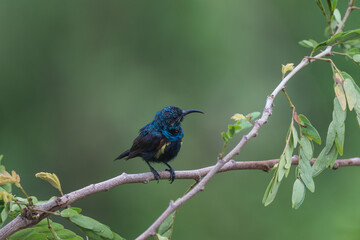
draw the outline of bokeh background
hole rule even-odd
[[[299,40],[312,38],[318,41],[324,40],[325,21],[314,1],[215,1],[113,1],[0,1],[0,147],[8,170],[15,169],[21,176],[23,187],[31,194],[45,200],[58,193],[48,184],[35,178],[34,174],[41,171],[55,172],[59,176],[65,193],[124,173],[136,173],[150,170],[141,159],[116,162],[112,160],[130,146],[139,128],[151,120],[155,112],[168,105],[175,105],[185,109],[195,108],[204,111],[205,115],[188,115],[183,124],[185,135],[182,150],[172,165],[177,170],[200,168],[214,164],[222,146],[220,132],[226,130],[232,114],[262,111],[265,100],[281,79],[281,64],[292,62],[297,63],[311,51],[298,45]],[[307,194],[305,201],[299,210],[291,210],[291,194],[294,177],[292,172],[283,184],[275,201],[266,208],[260,203],[271,175],[260,171],[235,171],[215,176],[203,192],[181,207],[177,216],[173,239],[360,239],[360,193],[359,189],[360,169],[355,166],[326,172],[316,178],[316,192]],[[168,205],[169,200],[181,196],[193,180],[177,180],[171,185],[166,181],[126,185],[84,199],[72,205],[83,208],[83,213],[100,221],[125,238],[133,239],[145,230]],[[333,92],[333,83],[330,65],[324,62],[315,62],[299,72],[287,85],[287,89],[299,113],[307,115],[324,139],[331,119]],[[273,115],[257,137],[248,143],[236,160],[261,160],[278,158],[282,151],[292,111],[282,93],[276,100]],[[353,112],[348,114],[344,157],[360,156],[360,131]],[[360,70],[349,61],[335,57],[338,68],[349,72],[360,85]],[[344,29],[359,28],[360,15],[354,11]],[[340,10],[343,14],[348,1],[339,1]],[[155,169],[163,170],[165,166],[154,164]],[[322,147],[316,146],[316,155]],[[73,226],[65,225],[76,232]]]

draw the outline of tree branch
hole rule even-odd
[[[18,216],[4,227],[0,229],[0,240],[4,239],[8,237],[12,234],[24,228],[26,228],[36,224],[41,220],[49,216],[49,212],[53,212],[57,210],[62,209],[78,200],[90,195],[100,192],[107,191],[112,188],[123,184],[136,183],[146,183],[155,180],[153,175],[150,171],[149,173],[129,174],[124,173],[116,177],[96,184],[92,184],[83,188],[64,195],[42,205],[36,206],[37,211],[38,209],[39,218],[33,219],[20,215]],[[273,160],[239,162],[232,160],[229,161],[219,169],[218,173],[236,170],[262,170],[268,172],[274,165],[278,163],[279,159],[271,159]],[[176,171],[176,179],[193,179],[198,181],[209,173],[213,168],[212,166],[199,169],[180,171]],[[333,169],[336,169],[340,167],[351,166],[360,166],[360,158],[351,158],[349,159],[342,159],[335,162]],[[170,173],[166,171],[160,171],[160,179],[164,180],[168,180],[170,176]],[[298,156],[293,156],[293,165],[298,165]],[[314,163],[315,159],[311,161]]]

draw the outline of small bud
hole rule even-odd
[[[60,182],[58,178],[54,173],[40,172],[35,175],[35,176],[50,183],[54,188],[58,189],[61,194],[62,194],[62,191]]]
[[[293,63],[289,63],[285,65],[282,65],[282,74],[285,75],[288,71],[292,71],[294,69],[294,65]]]
[[[245,119],[245,116],[242,114],[237,113],[235,114],[231,117],[232,120],[239,121],[242,119]]]

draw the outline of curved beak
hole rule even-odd
[[[192,109],[190,110],[183,110],[182,115],[182,116],[186,116],[187,114],[194,113],[200,113],[204,114],[204,112],[198,110]]]

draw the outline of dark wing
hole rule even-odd
[[[156,150],[160,148],[162,144],[163,140],[162,142],[163,137],[161,133],[154,131],[152,131],[143,136],[141,134],[134,140],[128,156],[127,159],[133,158],[138,156],[143,152],[151,152]]]

